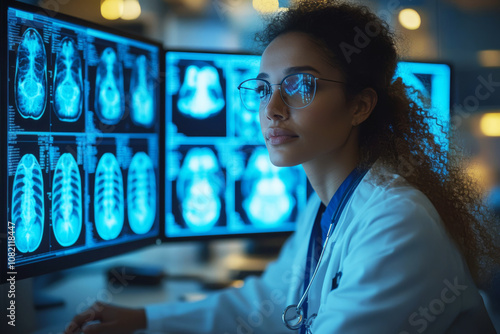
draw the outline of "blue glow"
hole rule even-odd
[[[213,116],[219,113],[225,105],[222,89],[218,72],[213,66],[205,66],[201,68],[192,64],[187,68],[183,82],[179,92],[178,108],[181,113],[196,119],[205,119]]]
[[[47,60],[46,53],[43,41],[38,31],[32,28],[28,28],[24,33],[17,52],[15,83],[15,99],[18,110],[20,114],[23,118],[31,118],[37,120],[43,115],[46,107],[47,73]]]
[[[195,232],[204,232],[210,230],[216,223],[220,217],[221,203],[220,195],[224,186],[224,182],[217,159],[213,151],[208,148],[193,148],[187,154],[180,171],[177,183],[177,195],[182,207],[182,216],[188,227]]]
[[[61,121],[72,122],[77,121],[82,112],[83,104],[83,90],[82,67],[82,62],[74,41],[69,38],[64,38],[61,42],[61,49],[57,56],[54,77],[54,88],[55,86],[54,101],[55,113]]]
[[[251,222],[258,227],[273,227],[281,224],[289,219],[295,204],[295,200],[288,191],[285,184],[293,184],[296,182],[292,174],[279,173],[281,169],[273,165],[270,161],[268,151],[262,147],[255,150],[249,160],[242,183],[242,187],[245,197],[243,201],[243,206]]]
[[[430,105],[423,105],[419,100],[418,105],[429,112],[430,115],[436,117],[438,121],[429,120],[428,122],[431,132],[436,136],[436,140],[446,151],[448,148],[447,132],[449,128],[450,116],[450,66],[443,64],[403,62],[399,62],[396,75],[401,77],[404,83],[420,91],[425,98],[430,100]],[[416,101],[417,94],[411,94],[410,97]],[[441,126],[443,127],[446,133],[442,132]]]
[[[71,153],[65,153],[60,156],[54,173],[52,189],[52,228],[57,241],[61,246],[66,247],[73,245],[77,240],[80,235],[82,227],[82,199],[81,178],[76,161]]]
[[[131,116],[134,123],[149,128],[151,127],[154,121],[154,95],[153,83],[148,73],[147,58],[143,55],[136,58],[136,65],[132,72],[130,87],[130,93],[132,97],[131,109],[132,111]]]
[[[116,157],[111,153],[105,153],[99,161],[95,175],[94,204],[94,216],[96,228],[99,235],[102,239],[107,240],[115,239],[121,232],[124,222],[124,199],[122,174]]]
[[[103,52],[97,69],[96,82],[95,104],[96,112],[102,123],[110,125],[113,125],[119,122],[123,115],[124,111],[124,97],[123,82],[124,82],[122,66],[117,57],[115,50],[108,46]]]
[[[44,225],[44,212],[43,181],[41,168],[36,158],[33,154],[25,154],[20,161],[15,174],[13,186],[12,201],[12,221],[15,226],[16,245],[19,251],[23,253],[35,251],[39,246],[42,240]]]
[[[147,233],[153,225],[155,219],[156,209],[156,186],[155,175],[152,162],[148,155],[143,152],[137,152],[134,156],[129,167],[127,189],[128,218],[130,226],[134,233],[139,234]]]

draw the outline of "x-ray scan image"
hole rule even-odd
[[[124,113],[124,82],[122,65],[120,62],[114,49],[108,46],[102,53],[97,70],[96,79],[95,108],[98,116],[102,123],[110,125],[118,124]]]
[[[187,67],[182,85],[179,92],[179,97],[177,105],[180,112],[185,115],[197,119],[205,119],[215,115],[221,111],[225,104],[220,78],[216,68],[209,65],[199,67],[195,65],[191,65]]]
[[[255,150],[250,158],[243,176],[242,185],[242,190],[244,198],[243,202],[243,206],[249,219],[255,226],[262,227],[270,227],[278,225],[288,220],[295,204],[295,200],[286,185],[295,184],[294,175],[291,173],[287,173],[285,169],[281,169],[273,165],[270,160],[268,152],[263,146]]]
[[[202,232],[210,230],[216,223],[219,218],[221,210],[221,197],[224,186],[224,179],[217,158],[212,150],[208,148],[198,147],[189,150],[181,167],[177,182],[177,196],[182,207],[182,216],[188,227],[195,232]]]
[[[128,171],[127,192],[127,196],[128,218],[131,229],[137,234],[143,234],[148,232],[153,225],[156,213],[156,183],[154,170],[152,162],[148,155],[143,152],[138,152],[133,157]]]
[[[43,180],[42,171],[36,157],[32,154],[25,154],[21,159],[17,167],[14,179],[12,195],[12,221],[15,226],[15,243],[18,250],[23,253],[32,252],[38,248],[42,239],[44,228],[44,221],[45,213],[44,209]]]
[[[27,28],[23,35],[17,51],[15,82],[15,100],[20,115],[24,118],[31,118],[37,120],[43,115],[47,103],[46,99],[47,93],[47,59],[45,47],[40,33],[35,28]]]
[[[95,175],[94,204],[94,213],[96,229],[100,237],[105,240],[115,239],[121,232],[124,222],[124,199],[122,174],[116,157],[111,153],[105,153],[99,161]]]
[[[80,235],[82,227],[82,199],[81,178],[78,166],[72,154],[68,153],[64,153],[60,157],[54,172],[52,190],[52,228],[57,241],[61,246],[66,247],[73,245],[77,240]]]
[[[74,122],[80,117],[83,107],[83,89],[82,66],[82,62],[74,40],[67,37],[61,41],[61,47],[56,59],[54,78],[54,109],[57,116],[61,121],[68,122]]]
[[[134,69],[133,67],[130,88],[130,93],[132,98],[131,109],[131,116],[134,123],[149,128],[153,125],[154,119],[154,90],[153,83],[148,73],[148,66],[147,59],[144,55],[140,55],[136,60]]]

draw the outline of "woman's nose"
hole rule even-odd
[[[283,120],[287,119],[289,115],[289,111],[288,107],[284,102],[281,96],[280,87],[276,87],[273,92],[267,105],[265,109],[265,113],[267,118],[271,120]]]

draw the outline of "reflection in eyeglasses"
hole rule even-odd
[[[293,173],[288,173],[286,169],[282,169],[274,166],[270,161],[268,153],[265,148],[258,148],[251,156],[243,177],[242,186],[243,197],[244,195],[243,205],[248,217],[253,224],[262,227],[266,227],[276,226],[286,221],[290,216],[293,208],[295,204],[295,200],[287,188],[286,184],[294,184],[294,180]]]
[[[183,82],[179,92],[178,108],[180,112],[188,116],[198,119],[204,119],[213,116],[221,111],[225,104],[218,72],[213,66],[205,66],[201,68],[197,66],[192,65],[187,68]]]
[[[182,207],[182,216],[188,227],[195,232],[202,232],[210,230],[216,223],[219,218],[221,210],[221,194],[224,187],[224,180],[216,157],[212,150],[208,148],[193,148],[187,154],[180,171],[177,183],[177,195]]]

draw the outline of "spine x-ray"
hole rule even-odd
[[[15,225],[16,245],[19,251],[23,253],[35,251],[39,246],[41,242],[43,234],[45,213],[44,209],[43,180],[42,171],[36,157],[32,154],[25,154],[21,159],[17,167],[14,179],[12,197],[12,221]]]
[[[81,184],[81,179],[77,164],[71,153],[63,153],[59,159],[56,168],[54,172],[52,190],[52,223],[53,231],[57,241],[60,245],[65,247],[73,245],[77,240],[80,235],[82,227],[82,207]]]
[[[111,153],[105,153],[101,158],[98,164],[95,175],[94,206],[94,215],[96,228],[99,235],[102,239],[107,240],[115,239],[120,233],[124,223],[124,199],[122,174],[116,157]]]
[[[143,234],[148,232],[151,228],[154,222],[156,213],[156,186],[155,175],[152,162],[146,153],[142,152],[138,152],[134,156],[131,162],[128,173],[127,192],[127,196],[128,218],[131,229],[137,234]]]

